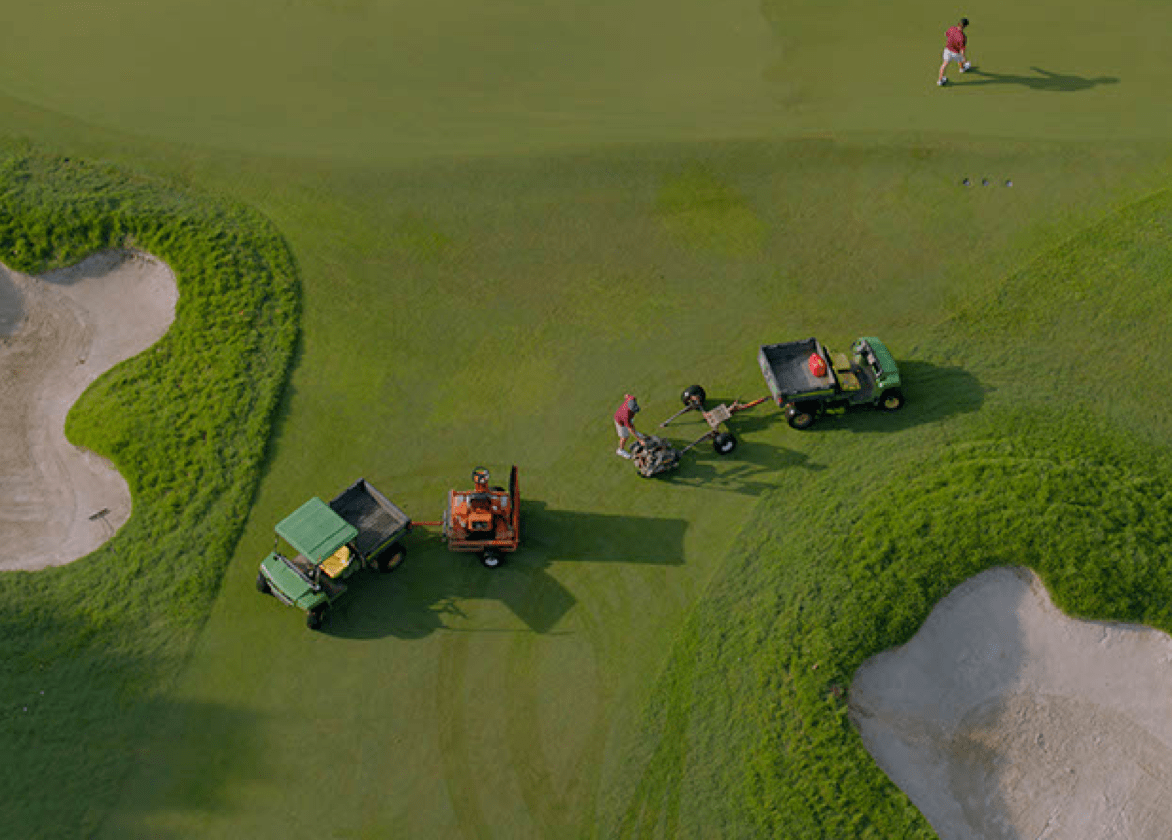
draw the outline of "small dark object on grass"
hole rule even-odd
[[[1005,186],[1007,187],[1011,187],[1014,185],[1013,184],[1012,180],[1007,179],[1005,182]]]
[[[988,178],[983,178],[982,181],[982,186],[987,186],[991,183],[990,182]]]
[[[966,177],[962,180],[961,184],[965,186],[969,186],[972,184],[971,183],[970,179]]]

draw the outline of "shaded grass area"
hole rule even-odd
[[[943,363],[961,360],[971,376],[936,382],[939,390],[917,389],[905,412],[935,418],[913,430],[893,425],[881,446],[866,431],[886,418],[861,416],[809,435],[806,444],[829,468],[765,494],[715,586],[690,617],[663,672],[649,709],[643,736],[610,802],[609,828],[622,837],[721,837],[875,838],[936,836],[919,813],[873,762],[847,719],[850,680],[865,658],[910,640],[937,601],[967,578],[994,565],[1025,565],[1037,570],[1060,608],[1075,616],[1142,623],[1172,632],[1172,485],[1168,447],[1169,374],[1159,363],[1169,326],[1169,291],[1163,281],[1172,265],[1172,196],[1166,190],[1123,209],[1071,238],[960,307],[957,315],[932,330],[922,345]],[[947,413],[940,406],[972,402],[974,385],[983,392],[981,412]]]
[[[34,273],[75,262],[96,250],[133,247],[163,259],[176,274],[180,295],[174,325],[154,347],[103,374],[72,408],[65,427],[69,439],[111,459],[132,488],[133,512],[127,524],[103,547],[68,567],[0,574],[0,635],[6,642],[0,665],[0,743],[4,744],[2,818],[8,832],[21,837],[79,836],[93,831],[135,757],[133,742],[158,691],[175,674],[206,615],[243,524],[263,464],[270,427],[297,337],[298,301],[297,269],[283,239],[263,217],[239,204],[203,197],[107,166],[46,154],[25,143],[0,145],[0,259],[17,270]]]

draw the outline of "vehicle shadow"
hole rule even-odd
[[[440,630],[453,630],[449,620],[463,616],[461,605],[466,600],[494,599],[505,604],[528,628],[479,628],[471,632],[518,632],[551,633],[577,600],[549,570],[555,562],[607,562],[682,566],[685,519],[594,513],[550,509],[541,501],[522,500],[522,541],[520,549],[498,569],[483,568],[477,554],[449,552],[436,531],[419,529],[407,539],[409,558],[397,571],[383,575],[364,571],[330,615],[321,632],[342,638],[369,639],[391,636],[407,639],[422,638]]]
[[[975,375],[958,366],[940,365],[920,360],[902,360],[898,360],[905,402],[904,408],[892,413],[875,408],[866,408],[840,416],[822,416],[805,434],[845,430],[861,433],[881,432],[889,433],[938,422],[956,415],[974,412],[980,409],[984,402],[986,390]]]
[[[1001,84],[1016,84],[1035,90],[1059,92],[1075,92],[1089,89],[1099,85],[1119,83],[1120,79],[1116,77],[1106,76],[1091,78],[1068,74],[1055,73],[1035,66],[1030,68],[1038,75],[1033,76],[1013,74],[1002,74],[982,70],[974,66],[964,74],[963,80],[952,83],[959,87],[968,87]]]

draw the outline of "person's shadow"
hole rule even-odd
[[[975,86],[997,84],[1017,84],[1036,90],[1063,92],[1073,92],[1089,89],[1098,85],[1119,83],[1118,77],[1105,76],[1090,78],[1075,75],[1054,73],[1035,66],[1030,69],[1039,75],[1003,74],[982,70],[974,66],[967,71],[965,80],[959,83],[964,86]],[[978,78],[969,80],[970,75]]]

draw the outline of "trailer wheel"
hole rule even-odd
[[[500,567],[504,562],[502,554],[498,551],[490,548],[484,550],[481,556],[481,562],[486,568],[493,569]]]
[[[812,426],[816,418],[814,411],[804,404],[800,404],[787,407],[785,414],[788,424],[793,428],[799,430],[804,430]]]
[[[405,561],[407,550],[401,543],[396,541],[389,546],[376,560],[378,571],[382,573],[386,573],[392,571],[400,566]]]
[[[733,434],[726,432],[716,433],[713,439],[713,447],[716,453],[722,455],[727,455],[733,452],[738,444],[737,440]]]
[[[693,407],[702,409],[706,399],[706,391],[701,385],[692,385],[685,389],[681,395],[681,400],[684,406],[691,408]]]
[[[255,585],[258,592],[264,595],[267,595],[271,594],[271,590],[267,580],[262,572],[258,572]]]
[[[324,605],[307,611],[306,618],[306,624],[309,630],[318,630],[322,627],[325,617],[328,608]]]
[[[884,392],[880,399],[880,407],[885,411],[893,412],[902,408],[905,402],[905,398],[900,389],[895,388]]]

